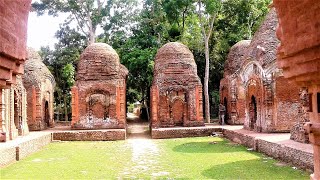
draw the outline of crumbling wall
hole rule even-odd
[[[203,120],[202,99],[202,85],[198,76],[197,75],[197,69],[193,55],[186,45],[176,42],[172,42],[166,44],[158,50],[155,59],[154,73],[152,86],[151,89],[151,123],[153,128],[163,127],[184,126],[203,126],[204,124]]]
[[[88,46],[81,55],[78,66],[78,70],[76,80],[76,84],[72,89],[72,129],[98,129],[121,128],[126,128],[126,79],[128,71],[120,62],[119,57],[115,50],[110,46],[104,43],[95,43]]]
[[[54,100],[53,98],[54,94],[55,80],[53,76],[49,70],[46,66],[42,61],[40,56],[34,49],[28,48],[28,59],[25,64],[24,74],[23,78],[23,82],[27,92],[27,100],[29,107],[27,115],[29,128],[31,130],[42,130],[54,126],[54,117],[53,104]]]

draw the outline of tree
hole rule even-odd
[[[50,15],[56,16],[60,13],[70,13],[70,15],[65,22],[69,23],[73,21],[77,24],[77,29],[83,33],[88,39],[88,43],[91,44],[96,41],[96,31],[100,24],[101,28],[105,27],[105,30],[110,30],[115,23],[116,22],[120,22],[122,17],[127,13],[129,14],[125,17],[130,17],[128,7],[134,8],[132,7],[137,4],[135,0],[41,0],[41,2],[34,2],[32,5],[33,9],[40,15],[44,14],[46,12]],[[115,22],[114,19],[118,19]]]
[[[199,11],[198,9],[199,18],[199,22],[200,26],[201,26],[203,39],[205,47],[205,59],[206,63],[205,67],[204,88],[205,109],[205,119],[209,124],[210,120],[210,110],[209,89],[208,85],[209,81],[209,66],[210,62],[209,49],[209,41],[214,27],[214,23],[220,10],[221,6],[221,2],[218,0],[208,0],[204,2],[203,4],[201,0],[198,0],[198,5]]]
[[[125,40],[122,45],[117,48],[120,56],[121,62],[128,68],[129,72],[127,83],[127,100],[132,103],[138,100],[144,105],[148,114],[148,108],[150,91],[153,75],[154,58],[158,48],[166,41],[168,37],[167,26],[164,12],[162,8],[160,3],[156,0],[146,0],[143,5],[143,9],[138,15],[138,24],[131,28],[132,35]]]

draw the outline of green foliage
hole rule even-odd
[[[74,66],[71,64],[70,63],[66,64],[63,68],[62,72],[62,76],[65,80],[67,84],[69,87],[73,86],[74,82],[75,82],[74,78],[75,70]]]
[[[202,82],[204,78],[205,62],[204,46],[198,14],[198,0],[143,0],[142,9],[137,8],[137,0],[116,0],[98,1],[104,2],[99,11],[97,4],[98,0],[77,1],[73,0],[43,0],[33,3],[33,8],[39,15],[46,13],[57,15],[62,12],[70,13],[70,17],[60,27],[56,34],[58,41],[53,50],[46,47],[41,48],[41,55],[56,79],[57,83],[55,98],[57,109],[69,108],[70,97],[64,102],[64,95],[68,95],[74,79],[72,72],[71,65],[77,70],[77,63],[81,53],[88,43],[88,30],[85,25],[89,19],[83,16],[89,8],[93,28],[102,28],[102,33],[98,35],[97,41],[109,43],[119,54],[121,62],[128,68],[129,72],[127,83],[127,101],[132,103],[138,101],[148,103],[153,74],[154,58],[158,48],[170,41],[179,41],[187,45],[193,53],[198,67],[198,74]],[[268,6],[272,0],[203,0],[201,9],[204,18],[208,18],[211,13],[219,12],[213,25],[213,33],[209,40],[210,63],[209,90],[212,112],[216,112],[215,103],[211,100],[216,98],[216,94],[219,90],[219,83],[223,74],[224,62],[231,46],[243,39],[251,39],[268,11]],[[69,22],[76,22],[77,28],[71,26]],[[214,113],[213,117],[218,114]]]
[[[43,150],[0,170],[2,179],[108,179],[306,179],[310,179],[308,173],[304,171],[294,169],[289,166],[278,166],[277,161],[256,152],[248,151],[245,147],[232,143],[227,140],[215,137],[202,137],[198,138],[163,139],[161,140],[137,139],[131,139],[127,141],[73,142],[57,142],[47,145]]]

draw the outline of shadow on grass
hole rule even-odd
[[[240,161],[217,165],[213,166],[209,169],[203,171],[201,174],[206,177],[212,179],[303,179],[308,178],[308,174],[299,170],[294,170],[289,167],[279,167],[273,165],[274,161],[267,162],[260,158],[256,158],[258,159]]]
[[[208,141],[206,142],[191,142],[182,144],[174,147],[173,150],[173,151],[177,152],[188,153],[224,153],[233,152],[246,151],[245,147],[234,145],[229,144],[228,141],[216,141],[212,142]]]

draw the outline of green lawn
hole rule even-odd
[[[296,170],[288,166],[283,166],[272,159],[255,152],[248,151],[245,147],[233,144],[226,140],[220,138],[206,137],[192,138],[157,140],[148,140],[132,139],[124,141],[108,142],[60,142],[52,143],[44,148],[43,150],[5,168],[1,169],[1,179],[100,179],[112,179],[121,178],[132,179],[136,178],[143,179],[157,178],[192,179],[309,179],[309,174],[300,170]]]

